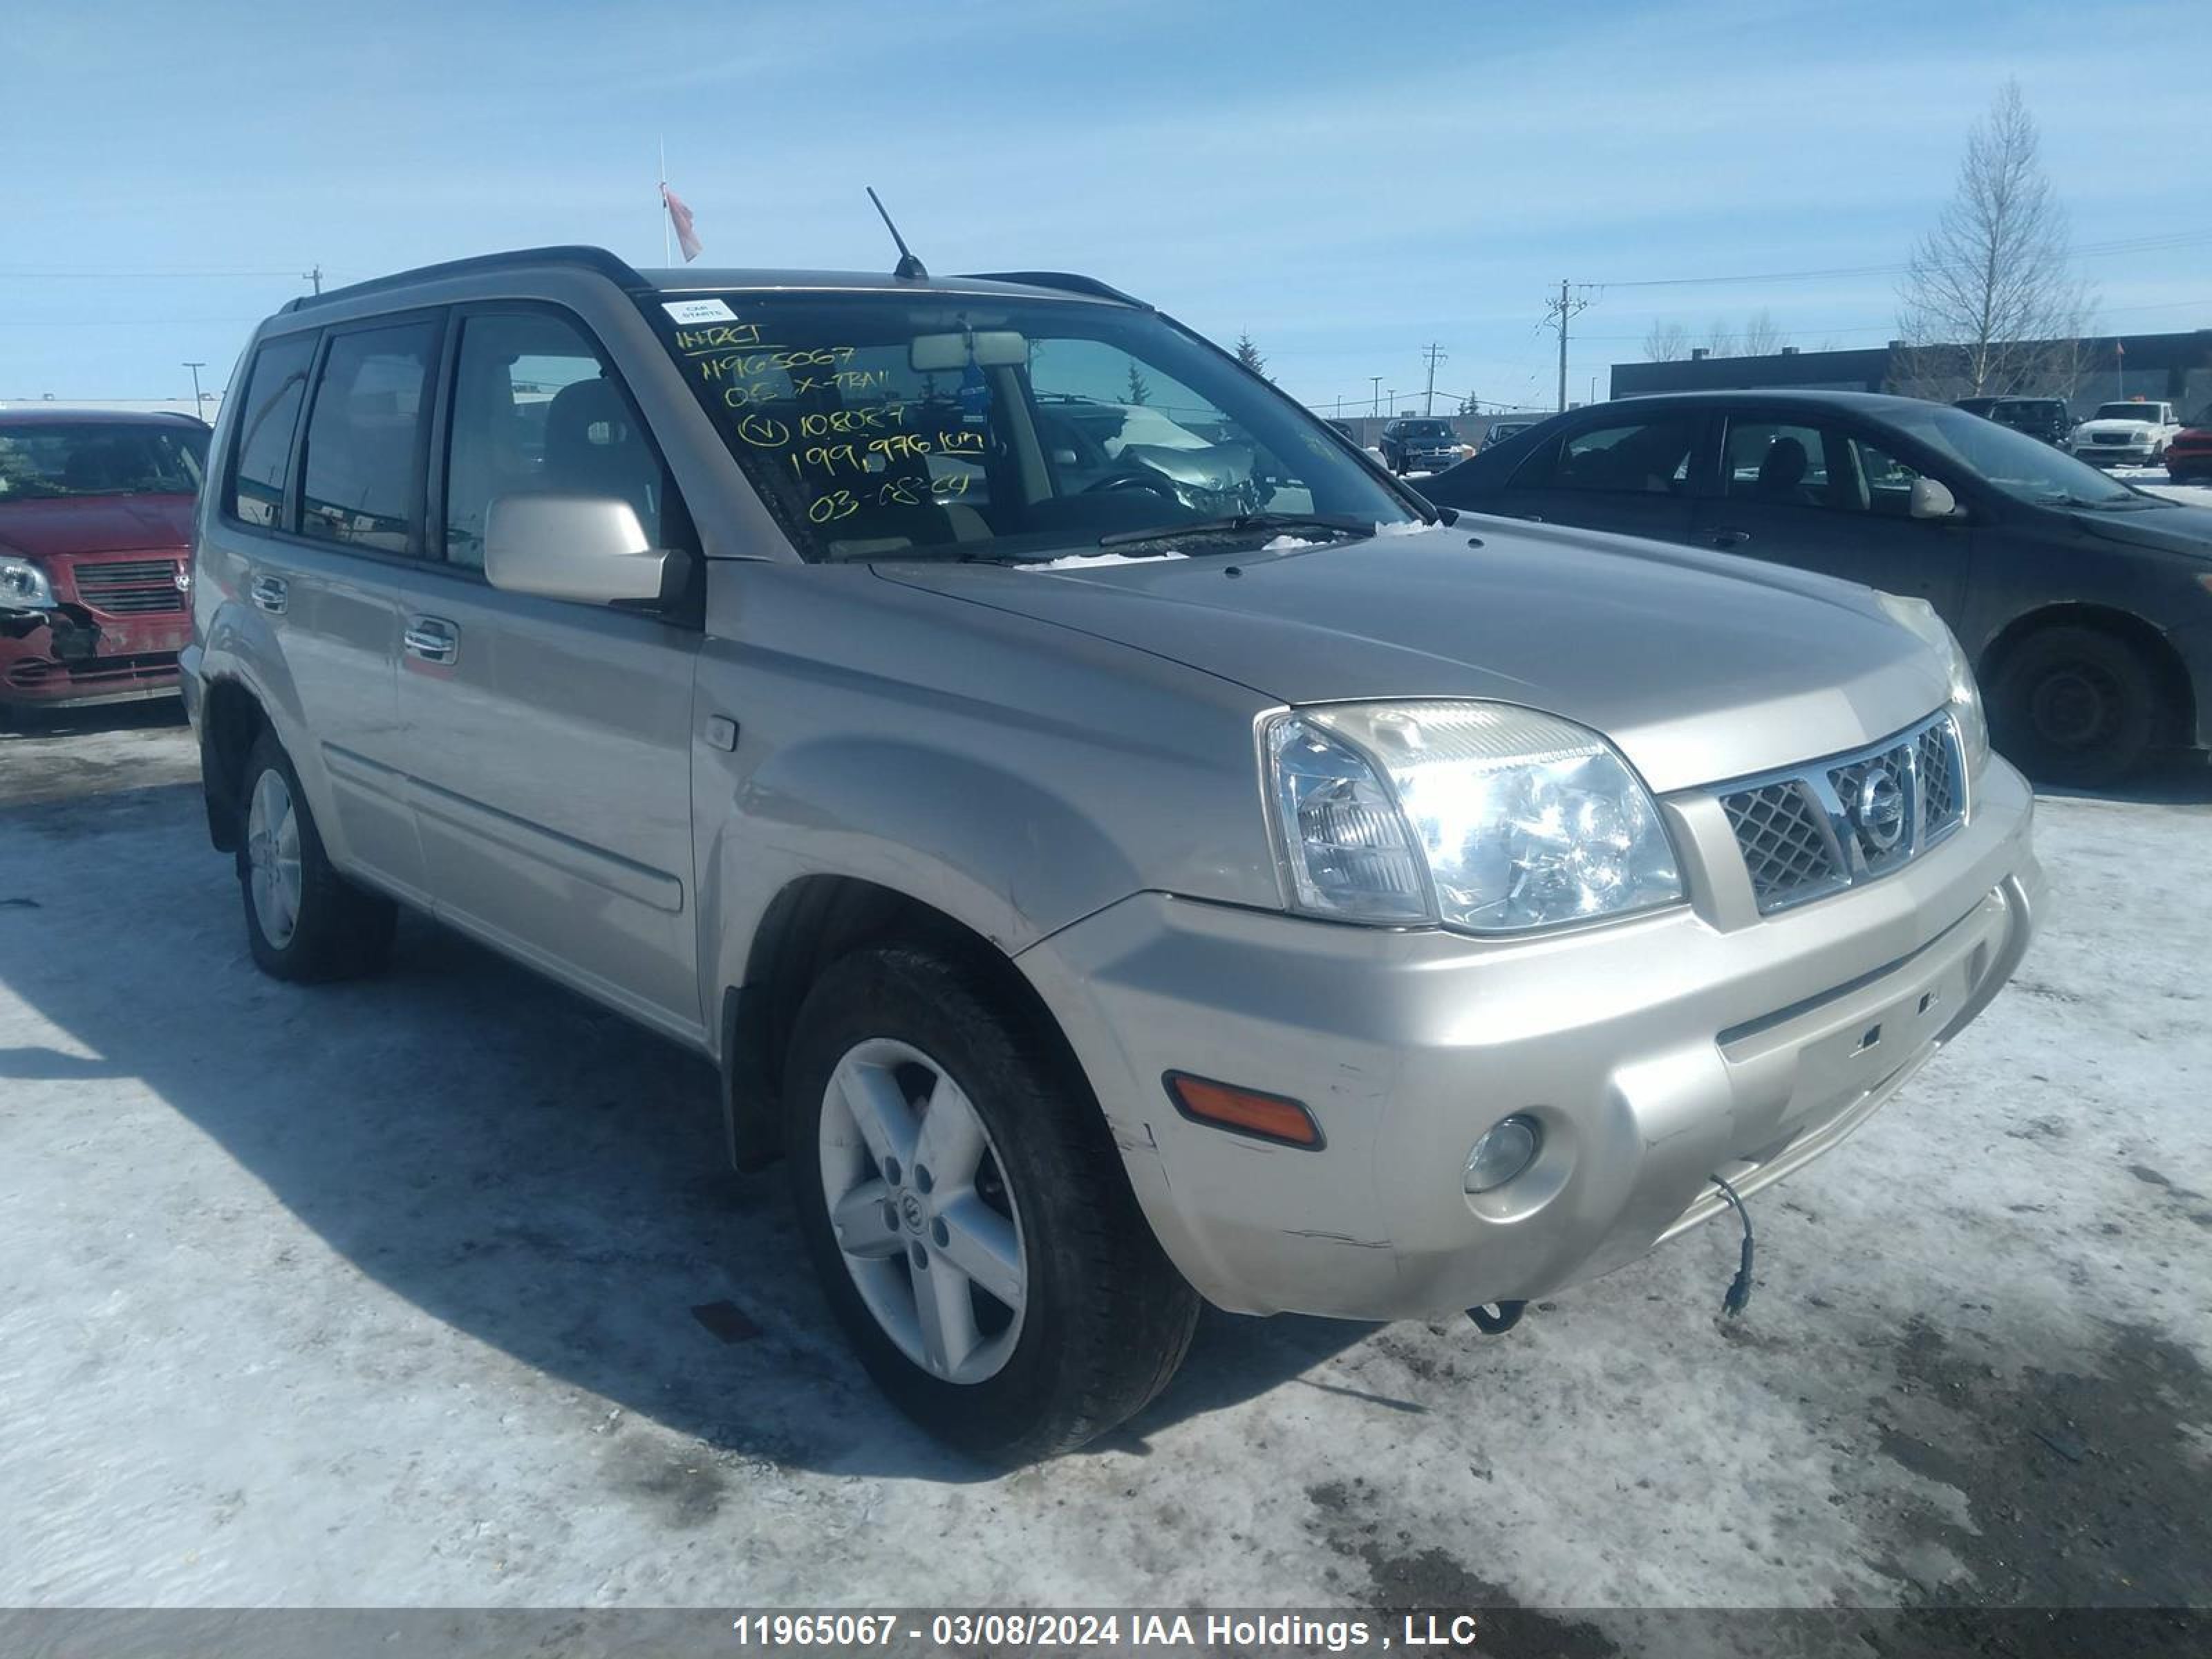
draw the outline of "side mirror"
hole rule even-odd
[[[687,556],[650,548],[634,507],[619,498],[547,492],[496,496],[487,507],[483,569],[490,585],[503,591],[602,605],[656,607],[672,602],[689,574]]]
[[[1915,520],[1957,520],[1966,516],[1950,489],[1938,480],[1924,476],[1914,477],[1910,488],[1908,514]]]

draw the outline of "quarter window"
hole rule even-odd
[[[276,528],[282,514],[287,467],[317,338],[313,332],[270,341],[257,351],[247,375],[236,456],[224,503],[228,513],[246,525]]]
[[[1696,434],[1695,422],[1682,416],[1665,416],[1645,422],[1616,424],[1573,432],[1537,451],[1514,479],[1516,486],[1605,493],[1635,493],[1680,495],[1686,490],[1689,460]]]
[[[492,504],[502,495],[551,492],[618,498],[635,508],[649,545],[665,546],[667,491],[662,465],[628,398],[582,331],[557,315],[536,312],[469,316],[463,324],[451,418],[444,526],[446,558],[455,566],[482,568],[486,522]]]
[[[380,553],[408,553],[417,544],[421,492],[419,467],[428,406],[426,390],[437,346],[438,324],[427,319],[345,332],[332,338],[319,378],[308,423],[303,472],[301,534]]]

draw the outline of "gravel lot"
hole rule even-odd
[[[2212,1089],[2206,966],[2212,783],[2191,766],[2125,799],[2046,799],[2038,840],[2055,889],[2049,927],[2011,991],[1884,1114],[1838,1153],[1756,1200],[1761,1282],[1746,1318],[1717,1318],[1737,1240],[1715,1225],[1484,1340],[1467,1328],[1209,1317],[1183,1378],[1133,1429],[1089,1453],[1000,1479],[952,1461],[887,1413],[848,1359],[793,1244],[781,1178],[726,1172],[703,1066],[426,923],[409,923],[388,978],[310,992],[270,983],[252,969],[228,863],[206,845],[189,734],[164,705],[0,739],[0,1605],[623,1605],[1000,1601],[1289,1604],[1366,1598],[1565,1607],[2212,1602]]]

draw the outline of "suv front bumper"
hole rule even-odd
[[[1878,1109],[1994,996],[2026,951],[2043,889],[2030,842],[2033,798],[2016,772],[1992,758],[1962,830],[1893,875],[1792,910],[1757,920],[1698,898],[1698,873],[1735,854],[1724,825],[1685,795],[1666,803],[1692,874],[1693,902],[1656,915],[1532,940],[1487,942],[1434,930],[1386,931],[1140,893],[1075,924],[1024,951],[1020,963],[1054,1012],[1098,1095],[1141,1205],[1171,1260],[1207,1299],[1237,1312],[1293,1311],[1357,1318],[1429,1317],[1484,1303],[1535,1297],[1623,1265],[1719,1208],[1713,1174],[1753,1191],[1830,1148]],[[1161,1081],[1171,1069],[1304,1101],[1322,1127],[1327,1146],[1313,1152],[1242,1138],[1181,1117]],[[1529,1170],[1495,1192],[1468,1197],[1461,1176],[1473,1142],[1501,1117],[1518,1111],[1542,1123],[1545,1147]]]

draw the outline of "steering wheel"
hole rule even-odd
[[[1155,495],[1180,505],[1182,499],[1172,481],[1150,468],[1132,465],[1109,472],[1079,492],[1085,495],[1123,489],[1135,489]]]

